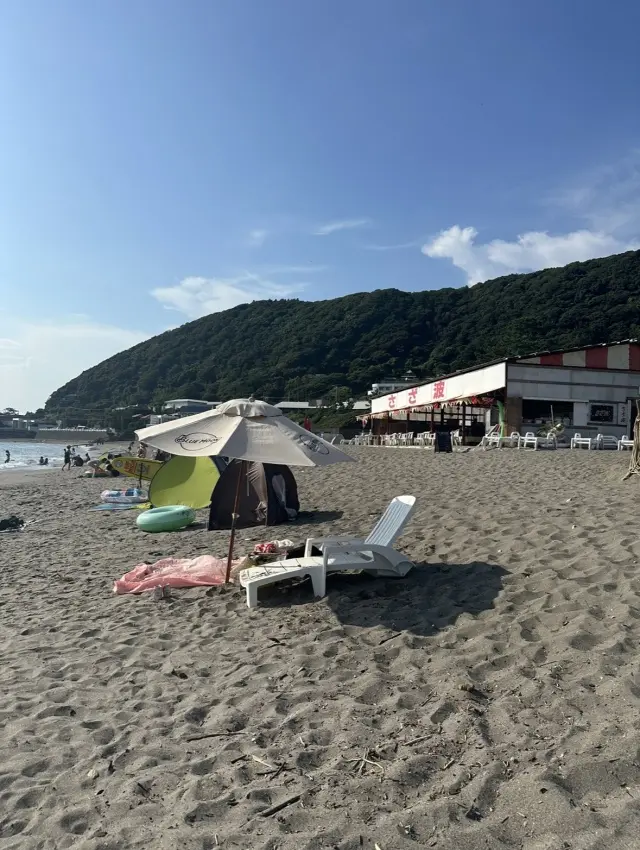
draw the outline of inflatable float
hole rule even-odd
[[[138,516],[136,522],[137,526],[143,531],[151,533],[174,531],[181,529],[193,523],[196,517],[195,511],[187,506],[177,505],[173,505],[149,509]]]
[[[106,490],[101,493],[101,500],[106,503],[123,504],[135,504],[147,502],[148,498],[146,492],[138,488],[131,488],[126,490]]]

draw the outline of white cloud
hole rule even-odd
[[[319,236],[327,236],[339,231],[359,228],[369,226],[373,223],[367,218],[359,218],[357,219],[349,219],[333,221],[319,226],[312,231],[312,235]]]
[[[559,235],[534,231],[521,234],[512,242],[496,239],[484,244],[475,243],[478,233],[475,228],[455,225],[443,231],[422,247],[422,252],[429,257],[450,259],[454,265],[466,273],[469,285],[506,274],[533,271],[545,268],[562,266],[575,261],[582,261],[640,248],[640,242],[621,240],[610,234],[585,229]]]
[[[140,342],[148,337],[146,333],[88,321],[25,321],[4,317],[0,321],[0,333],[4,334],[0,341],[0,409],[10,406],[25,412],[42,406],[52,392],[77,375],[111,356]]]
[[[250,232],[248,240],[249,247],[258,248],[262,246],[269,235],[267,230],[263,229],[255,229]]]
[[[450,259],[454,265],[466,272],[469,285],[505,274],[532,271],[610,255],[640,248],[640,150],[633,150],[616,162],[580,175],[562,189],[545,199],[546,205],[552,207],[556,220],[559,213],[567,223],[566,231],[554,235],[544,231],[528,231],[509,241],[495,239],[485,243],[477,243],[478,231],[473,227],[454,226],[442,231],[421,248],[428,257]],[[579,222],[584,226],[572,229]]]
[[[300,282],[278,283],[255,274],[245,271],[235,277],[226,279],[219,278],[189,277],[174,286],[154,289],[151,293],[165,308],[181,312],[191,320],[213,313],[230,309],[241,304],[259,300],[293,297],[304,290],[306,283]]]
[[[569,185],[549,198],[550,203],[567,211],[587,222],[590,229],[615,235],[619,238],[636,237],[640,231],[640,149],[636,149],[612,164],[594,169],[582,175]]]

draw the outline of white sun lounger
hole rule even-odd
[[[587,447],[590,451],[597,443],[596,438],[582,437],[580,433],[575,433],[573,438],[571,438],[570,443],[570,449],[579,448],[583,446]]]
[[[367,538],[363,540],[349,537],[311,538],[307,539],[304,558],[288,559],[257,567],[251,567],[239,573],[240,585],[246,588],[248,608],[256,607],[258,600],[258,590],[260,586],[296,577],[311,577],[315,596],[324,596],[326,588],[326,574],[330,572],[354,570],[363,570],[379,576],[400,577],[405,576],[414,565],[406,556],[392,548],[391,544],[399,537],[415,508],[415,496],[402,496],[394,498]],[[322,550],[322,556],[315,556],[311,554],[314,547]]]
[[[618,450],[618,439],[612,435],[608,435],[598,434],[596,437],[596,447],[600,449],[609,449]]]

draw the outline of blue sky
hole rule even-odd
[[[261,297],[322,298],[377,288],[416,290],[472,284],[490,277],[614,253],[640,244],[640,61],[637,57],[640,6],[631,2],[478,0],[323,0],[133,0],[129,2],[4,0],[0,42],[0,406],[35,407],[63,382],[124,347],[190,319]]]

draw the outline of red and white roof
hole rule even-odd
[[[512,360],[516,363],[549,366],[558,366],[604,370],[610,369],[640,372],[640,343],[630,342],[616,343],[607,345],[589,346],[582,349],[542,353]]]

